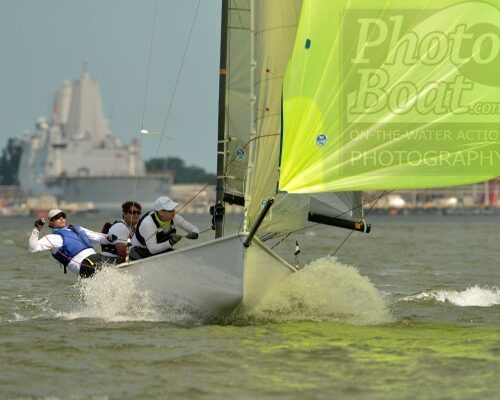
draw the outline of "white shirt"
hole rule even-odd
[[[36,253],[50,250],[52,254],[55,254],[59,248],[63,246],[63,239],[61,235],[57,234],[48,234],[39,240],[39,229],[33,228],[29,241],[29,253]],[[90,255],[96,253],[92,247],[81,251],[71,259],[67,266],[69,270],[79,276],[80,265],[83,260]],[[107,240],[105,235],[103,234],[92,231],[85,228],[81,228],[87,235],[92,242],[97,243],[105,243]]]
[[[152,214],[150,214],[141,222],[140,227],[135,229],[140,229],[140,233],[145,240],[146,246],[142,245],[137,238],[135,234],[132,239],[132,246],[145,247],[153,254],[161,253],[172,247],[172,246],[168,240],[159,244],[155,235],[163,230],[161,227],[157,227],[153,219]],[[197,227],[190,223],[181,216],[177,214],[174,215],[173,221],[175,228],[179,227],[189,233],[193,232],[200,233]]]
[[[111,226],[108,232],[108,238],[112,235],[116,236],[116,238],[113,243],[121,243],[126,244],[128,240],[131,236],[131,231],[124,221],[123,220],[116,223]]]
[[[127,225],[126,225],[125,221],[122,220],[113,224],[110,228],[106,236],[107,240],[105,244],[123,244],[127,245],[128,241],[131,236],[131,231]],[[116,254],[109,253],[104,251],[100,254],[111,257],[118,258]],[[112,236],[113,235],[117,238],[113,241],[109,240]]]

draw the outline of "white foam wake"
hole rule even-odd
[[[496,287],[481,287],[477,285],[476,286],[470,287],[462,291],[452,290],[436,290],[425,292],[402,298],[401,301],[416,301],[420,300],[429,301],[448,302],[461,307],[467,307],[471,306],[482,307],[490,307],[500,304],[500,288]]]
[[[297,273],[293,274],[279,286],[277,290],[265,297],[262,303],[255,309],[251,313],[253,317],[278,321],[311,320],[332,320],[361,325],[388,323],[392,320],[381,295],[367,277],[362,276],[356,268],[342,264],[335,257],[325,257],[312,262]]]
[[[109,321],[156,320],[160,319],[153,300],[148,292],[142,288],[139,281],[131,276],[120,272],[114,268],[105,268],[90,279],[80,280],[75,286],[75,293],[72,297],[72,302],[75,303],[72,311],[64,313],[58,316],[68,319],[89,318],[103,319]]]
[[[131,321],[160,321],[178,324],[198,324],[202,318],[194,314],[180,302],[173,303],[165,301],[163,297],[156,298],[139,277],[120,271],[113,267],[107,267],[91,278],[80,280],[74,286],[75,291],[71,298],[70,312],[60,312],[57,317],[68,319],[76,319],[85,318],[98,319],[112,322]]]

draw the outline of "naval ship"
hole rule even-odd
[[[55,95],[51,118],[38,118],[33,134],[26,134],[22,141],[22,153],[19,167],[18,176],[22,191],[27,196],[52,195],[61,200],[72,202],[92,201],[97,208],[114,208],[128,200],[135,200],[146,206],[162,195],[169,195],[173,177],[168,174],[157,176],[147,175],[137,139],[132,140],[131,144],[127,145],[111,134],[102,107],[99,85],[85,70],[79,80],[64,83],[62,88]]]

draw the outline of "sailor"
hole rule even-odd
[[[174,250],[172,246],[182,238],[176,231],[177,226],[181,228],[187,232],[186,238],[191,239],[197,239],[199,234],[198,228],[176,213],[175,209],[178,204],[166,196],[157,198],[154,204],[154,210],[147,213],[138,221],[136,229],[132,239],[132,247],[130,251],[130,260],[136,260],[171,251]]]
[[[132,236],[141,214],[141,206],[139,203],[132,201],[127,201],[122,204],[122,219],[111,224],[108,221],[104,226],[102,232],[107,234],[108,243],[101,243],[102,255],[115,259],[117,264],[119,264],[127,261],[128,251],[128,246],[130,245]]]
[[[59,209],[51,209],[48,213],[47,217],[52,233],[45,236],[39,240],[39,234],[45,223],[45,219],[40,219],[36,221],[29,240],[29,249],[30,253],[36,253],[50,250],[53,256],[58,262],[64,266],[64,272],[66,273],[67,269],[83,278],[91,276],[106,263],[112,263],[113,261],[103,255],[96,253],[92,246],[92,242],[97,243],[107,242],[106,235],[99,233],[74,225],[67,225],[66,216],[65,212]]]

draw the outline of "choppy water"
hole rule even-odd
[[[498,254],[500,235],[498,216],[462,216],[370,217],[374,230],[370,235],[354,234],[333,258],[326,255],[336,249],[347,233],[339,229],[323,227],[316,233],[307,231],[297,236],[301,246],[300,261],[305,264],[321,256],[292,277],[250,315],[239,315],[224,321],[210,321],[161,303],[129,276],[108,269],[94,279],[78,282],[72,274],[64,275],[51,257],[27,254],[27,240],[32,224],[31,219],[2,219],[0,237],[0,399],[282,399],[500,399],[500,272]],[[70,221],[97,229],[107,217],[94,216]],[[208,226],[209,220],[192,218],[202,229]],[[284,255],[292,259],[293,248],[281,248]]]

